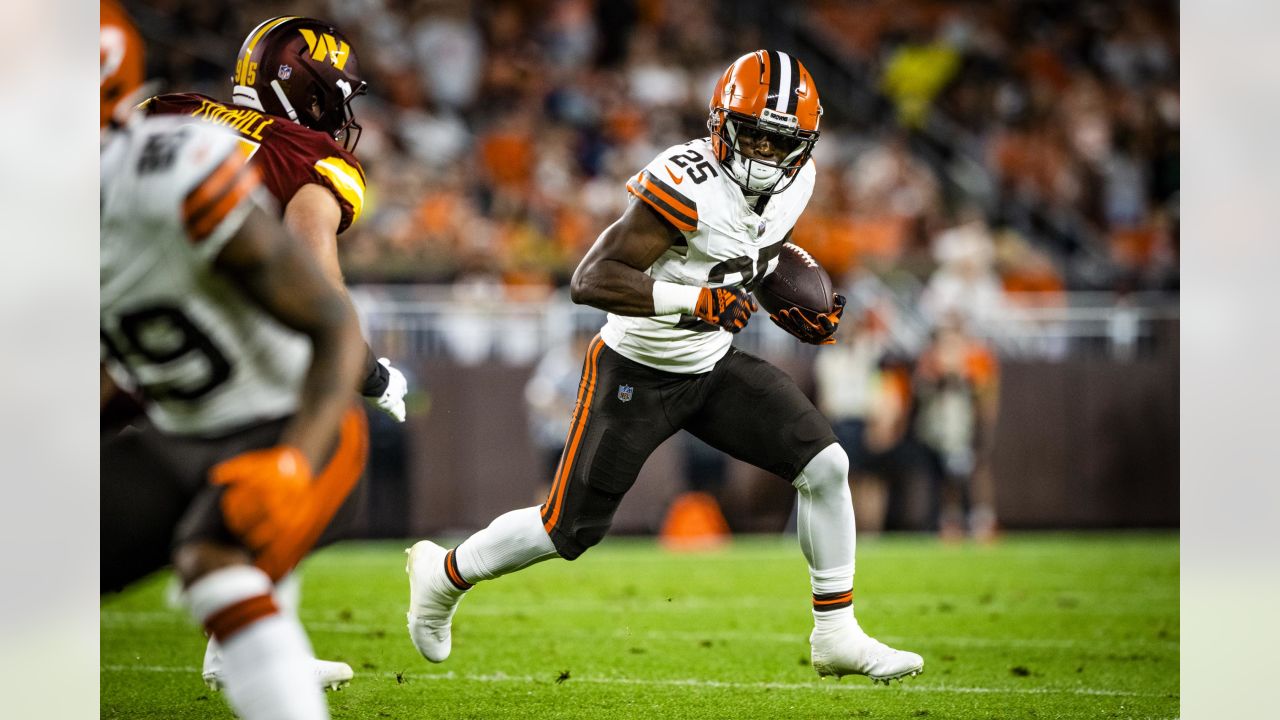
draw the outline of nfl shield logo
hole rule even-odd
[[[634,390],[633,386],[627,385],[620,385],[617,392],[618,399],[623,402],[628,402],[632,399]]]
[[[291,76],[292,70],[291,66],[285,64],[279,65],[278,74],[278,78],[281,80],[288,80]]]
[[[766,224],[763,219],[759,221],[757,226],[756,231],[757,236],[764,234],[766,228]]]

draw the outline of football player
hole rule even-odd
[[[666,149],[626,185],[633,198],[622,216],[602,233],[573,274],[572,299],[610,312],[606,324],[587,350],[573,421],[550,493],[543,505],[508,512],[449,551],[425,540],[407,550],[410,585],[409,633],[414,644],[429,661],[441,662],[451,653],[451,620],[461,598],[475,584],[557,556],[571,561],[604,538],[620,501],[652,451],[682,428],[714,447],[789,480],[798,492],[800,546],[810,570],[814,627],[811,637],[812,665],[820,675],[862,674],[883,682],[920,673],[924,662],[918,654],[895,650],[865,634],[853,614],[854,516],[847,480],[848,462],[828,423],[785,372],[732,346],[733,335],[744,327],[756,307],[749,292],[777,266],[780,250],[810,198],[816,173],[809,156],[818,137],[821,109],[814,81],[799,60],[782,52],[761,50],[740,57],[723,73],[710,100],[709,136]],[[833,343],[844,301],[835,295],[832,312],[808,317],[796,310],[782,310],[773,320],[806,344]]]
[[[230,104],[195,93],[165,94],[148,99],[142,106],[149,114],[178,114],[197,118],[233,129],[283,213],[284,225],[311,250],[328,279],[346,292],[338,257],[337,237],[361,216],[365,195],[365,179],[361,165],[353,154],[361,133],[350,103],[366,91],[355,52],[343,34],[325,21],[287,15],[270,19],[256,26],[245,39],[237,56]],[[406,380],[385,358],[379,359],[370,351],[366,357],[366,372],[360,393],[398,421],[404,421]],[[317,661],[316,671],[323,685],[347,682],[353,673],[346,663]],[[210,642],[201,673],[215,690],[219,682],[217,645]],[[297,582],[291,577],[283,589],[296,598]]]
[[[132,96],[142,88],[145,73],[143,46],[141,38],[128,16],[115,0],[100,0],[100,129],[106,130],[118,109],[127,108],[130,101],[137,102]]]
[[[364,206],[365,184],[363,169],[353,154],[361,131],[350,106],[355,97],[365,93],[368,85],[360,78],[358,59],[342,33],[324,21],[301,17],[277,17],[261,23],[248,34],[237,57],[230,104],[196,93],[163,94],[149,99],[141,105],[148,114],[179,114],[198,118],[233,129],[283,213],[284,225],[311,250],[327,277],[345,292],[345,285],[338,259],[337,237],[359,218]],[[378,360],[369,352],[362,394],[398,421],[404,420],[405,377],[385,359]]]
[[[220,645],[228,702],[241,718],[317,720],[329,717],[323,692],[315,681],[311,648],[297,618],[281,612],[275,586],[313,545],[360,477],[368,448],[364,416],[356,401],[365,352],[354,308],[271,211],[258,171],[233,132],[184,117],[135,117],[104,131],[101,155],[100,320],[105,369],[116,382],[135,388],[144,398],[149,422],[104,440],[101,450],[101,579],[103,592],[113,592],[170,563],[182,584],[184,605]],[[131,90],[127,79],[118,92],[103,93],[103,119],[113,116],[111,106]]]

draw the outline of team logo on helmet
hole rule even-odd
[[[317,33],[307,28],[298,29],[307,43],[312,59],[320,61],[327,59],[337,69],[342,70],[350,53],[349,45],[344,41],[339,40],[329,33]]]

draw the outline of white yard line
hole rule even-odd
[[[621,628],[613,631],[612,637],[627,639],[651,639],[655,641],[683,641],[698,642],[711,640],[793,644],[808,643],[808,631],[792,633],[759,633],[742,630],[720,630],[700,633],[687,630],[635,630]],[[900,635],[883,635],[883,641],[894,643],[910,643],[962,647],[1099,648],[1097,639],[1041,638],[944,637],[940,635],[922,635],[915,637]],[[108,611],[101,614],[102,626],[152,625],[187,625],[197,629],[185,616],[176,612],[122,612]],[[310,632],[360,635],[404,633],[402,621],[387,625],[372,625],[353,623],[329,623],[304,619],[302,623]],[[1177,639],[1130,639],[1123,641],[1111,640],[1107,647],[1159,646],[1178,647]],[[553,630],[517,630],[505,629],[502,637],[527,637],[550,634]],[[598,638],[600,633],[588,630],[555,629],[557,637],[569,635],[587,635]]]
[[[670,679],[650,679],[619,677],[573,677],[567,682],[606,685],[741,689],[745,690],[840,691],[877,691],[877,685],[857,681],[841,683],[825,681],[801,683],[775,682],[745,682],[674,678]],[[1049,695],[1059,694],[1089,696],[1122,697],[1166,697],[1161,693],[1143,693],[1088,687],[1060,688],[1005,688],[929,685],[914,681],[909,681],[896,687],[901,691],[920,693]],[[398,677],[409,680],[452,680],[472,682],[550,684],[553,678],[501,674],[476,675],[451,672],[437,674],[380,672],[370,674],[391,678]],[[179,667],[113,664],[100,667],[103,672],[180,673],[198,674],[199,669],[195,667]]]
[[[926,635],[913,637],[887,635],[880,638],[891,643],[969,647],[1055,648],[1084,648],[1102,645],[1103,640],[1083,639],[971,637]],[[611,632],[612,637],[624,639],[685,641],[724,640],[766,643],[807,644],[807,630],[794,633],[776,633],[741,631],[710,631],[706,632],[633,630],[622,628]],[[139,625],[188,625],[195,631],[195,627],[183,614],[159,612],[124,612],[108,611],[100,614],[103,627]],[[364,624],[311,621],[303,617],[306,630],[323,633],[373,635],[381,632],[391,636],[404,632],[403,624],[398,620],[393,624],[383,626]],[[1163,646],[1175,650],[1179,643],[1174,639],[1128,639],[1118,643],[1128,647]],[[522,630],[505,629],[503,637],[545,636],[554,631],[536,629]],[[561,628],[554,630],[556,637],[577,636],[599,637],[599,631],[576,631]],[[1114,648],[1118,641],[1110,640],[1108,646]]]
[[[1150,613],[1154,603],[1176,603],[1178,596],[1176,591],[1168,593],[1133,593],[1118,597],[1069,592],[1054,593],[1055,597],[1018,598],[1013,601],[997,600],[982,603],[979,597],[970,595],[882,594],[856,603],[858,608],[882,612],[887,608],[915,613],[922,606],[932,613],[940,606],[947,606],[946,612],[961,614],[1001,612],[1024,613],[1051,613],[1111,614]],[[616,610],[623,603],[627,612],[659,612],[708,609],[719,611],[729,608],[776,608],[785,604],[805,603],[807,596],[801,595],[794,599],[760,596],[740,596],[722,599],[694,597],[666,599],[658,598],[616,597],[599,599],[564,597],[546,599],[525,598],[516,606],[486,604],[468,607],[464,612],[477,615],[535,614],[542,612],[556,613],[569,611]],[[371,611],[396,609],[402,612],[403,602],[378,602],[362,608]],[[126,610],[103,610],[103,614],[112,613],[135,614]],[[1069,607],[1059,606],[1058,595],[1068,599]]]

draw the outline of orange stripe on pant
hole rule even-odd
[[[304,502],[306,506],[298,513],[299,521],[277,535],[256,558],[254,564],[269,575],[273,581],[277,581],[289,572],[314,545],[358,481],[365,465],[368,447],[367,424],[363,410],[353,406],[344,416],[340,428],[338,445],[329,461],[315,478]]]
[[[598,357],[604,345],[598,334],[588,348],[586,365],[580,385],[575,422],[571,427],[554,484],[549,495],[543,514],[544,528],[549,534],[554,527],[559,517],[573,464],[589,414],[595,386]]]
[[[542,519],[546,527],[560,484],[561,473],[565,465],[565,460],[570,442],[574,435],[583,412],[583,399],[592,376],[592,369],[590,360],[597,344],[602,342],[598,333],[588,345],[584,359],[584,368],[582,372],[570,428],[565,441],[565,446],[553,478],[553,484],[547,498],[542,507]]]

